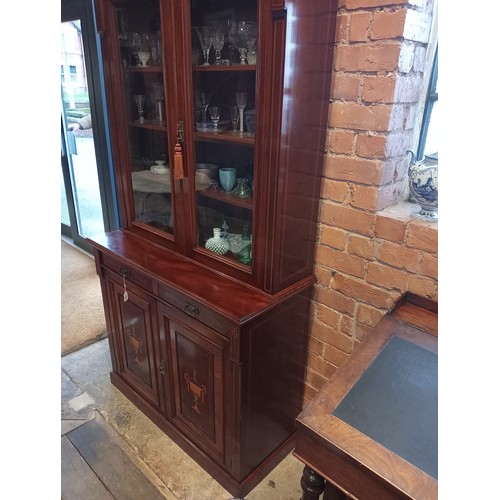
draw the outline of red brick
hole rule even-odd
[[[340,331],[352,337],[354,332],[354,319],[351,317],[346,315],[342,315],[342,317],[340,327]]]
[[[357,101],[359,96],[361,83],[362,79],[361,76],[341,73],[333,72],[332,81],[331,95],[333,99],[349,101]]]
[[[334,373],[337,367],[328,362],[323,358],[311,353],[308,353],[307,360],[307,368],[312,370],[320,375],[329,379]]]
[[[353,348],[353,340],[349,337],[341,333],[337,330],[325,324],[324,324],[317,321],[313,323],[311,331],[311,336],[327,344],[335,347],[346,353],[351,353]]]
[[[348,253],[361,257],[370,261],[373,257],[374,251],[374,243],[373,239],[353,234],[349,234],[348,241],[347,249]]]
[[[316,316],[318,320],[334,328],[338,329],[340,324],[341,316],[339,312],[332,309],[322,304],[318,303],[316,305]]]
[[[338,180],[357,182],[367,184],[379,185],[381,177],[382,164],[380,160],[376,160],[353,157],[345,156],[328,156],[325,161],[324,172],[325,177],[327,177]]]
[[[437,223],[428,223],[412,222],[408,224],[408,229],[406,241],[407,246],[423,250],[432,253],[437,253],[438,249],[438,238]]]
[[[427,253],[424,253],[420,268],[420,274],[433,278],[437,280],[438,278],[438,258],[431,255]]]
[[[429,278],[414,275],[410,275],[408,290],[413,293],[417,295],[421,295],[430,298],[435,298],[437,293],[437,283],[433,280]]]
[[[307,349],[308,351],[316,354],[320,356],[323,356],[325,344],[314,338],[309,336],[308,338]]]
[[[350,154],[353,152],[356,135],[355,133],[348,131],[344,131],[334,130],[331,135],[330,147],[330,151],[334,153],[345,154]]]
[[[356,142],[356,155],[366,158],[375,159],[385,158],[385,150],[386,146],[387,138],[386,136],[378,135],[362,134],[364,135],[358,135]]]
[[[372,236],[375,219],[375,215],[368,213],[349,207],[345,207],[324,202],[322,202],[320,208],[320,221],[325,223],[367,236]]]
[[[406,4],[409,0],[345,0],[346,9],[350,10],[364,8],[379,7],[387,5],[391,5]]]
[[[374,285],[383,287],[389,290],[397,290],[401,292],[404,292],[408,290],[408,282],[409,278],[406,272],[383,265],[377,262],[368,262],[367,269],[366,280]],[[332,285],[335,281],[335,276],[332,281]]]
[[[334,201],[339,203],[343,203],[347,198],[350,192],[350,188],[348,183],[343,181],[337,181],[324,177],[322,180],[322,186],[321,197],[325,199]],[[325,172],[326,174],[326,167]]]
[[[334,248],[340,250],[344,250],[346,242],[347,236],[347,232],[341,229],[325,225],[321,225],[321,232],[320,243]]]
[[[400,54],[401,43],[392,43],[376,45],[340,45],[337,47],[336,54],[334,58],[334,65],[335,71],[348,71],[352,72],[359,71],[393,71],[397,70],[399,65],[405,62],[406,60],[401,61]]]
[[[383,242],[379,249],[377,257],[380,262],[414,273],[418,271],[422,257],[421,252],[411,248],[390,242]]]
[[[342,293],[358,301],[364,302],[379,308],[387,309],[394,303],[394,296],[388,291],[382,288],[371,285],[364,280],[357,279],[337,273],[332,280],[332,287]]]
[[[328,380],[327,378],[317,373],[312,370],[307,368],[306,371],[305,380],[306,384],[316,391],[319,391]]]
[[[399,123],[402,129],[403,121],[398,113],[398,120],[392,118],[392,106],[382,104],[380,105],[372,105],[368,106],[351,102],[334,101],[330,106],[329,113],[329,126],[334,127],[356,130],[373,131],[385,132],[389,130],[389,125]]]
[[[354,314],[356,303],[351,297],[347,297],[344,295],[333,290],[329,289],[315,287],[315,300],[319,303],[324,304],[342,313],[347,314],[353,316]]]
[[[356,12],[351,15],[350,27],[349,32],[349,40],[352,42],[359,42],[368,41],[369,27],[372,16],[372,12]]]
[[[349,355],[333,346],[325,345],[325,349],[324,358],[330,363],[339,368],[349,357]]]
[[[380,238],[398,243],[402,243],[404,240],[406,228],[405,222],[400,220],[389,217],[378,215],[376,219],[375,228],[375,237]]]
[[[404,32],[407,9],[403,8],[392,11],[386,10],[374,12],[373,21],[371,26],[370,37],[372,40],[391,39],[402,37]]]
[[[332,278],[332,276],[331,269],[321,266],[315,265],[314,270],[314,274],[316,278],[318,284],[324,286],[324,287],[328,287]]]
[[[365,78],[363,88],[362,99],[367,102],[382,103],[392,103],[395,99],[395,92],[397,81],[396,76],[369,76]]]
[[[356,318],[358,322],[365,324],[372,327],[376,326],[385,314],[386,310],[381,310],[364,304],[360,304]]]
[[[338,271],[361,278],[364,276],[364,259],[338,251],[326,246],[318,246],[316,250],[316,263],[328,266],[337,271]]]
[[[376,210],[378,196],[379,194],[379,189],[371,186],[353,185],[352,190],[352,197],[350,203],[353,207],[362,209],[372,211]]]
[[[338,14],[337,17],[336,27],[335,40],[336,43],[348,42],[348,27],[350,15],[348,14]]]

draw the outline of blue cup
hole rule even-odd
[[[232,190],[236,182],[236,168],[219,168],[219,177],[221,185],[226,192],[228,192]]]

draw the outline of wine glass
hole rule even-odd
[[[247,48],[248,37],[252,35],[252,33],[256,33],[255,23],[244,21],[236,22],[232,21],[230,25],[230,29],[229,31],[231,40],[235,45],[240,53],[240,64],[247,64],[246,60]]]
[[[220,66],[221,55],[221,51],[224,45],[225,41],[226,23],[218,21],[209,21],[210,40],[213,47],[216,53],[216,60],[215,64]]]
[[[220,117],[220,107],[214,106],[213,106],[209,108],[210,115],[212,120],[213,120],[214,126],[214,133],[218,133],[218,124]]]
[[[201,112],[201,118],[202,122],[201,127],[203,130],[207,130],[207,124],[206,115],[209,104],[209,95],[204,92],[200,92],[196,94],[196,106]]]
[[[240,135],[243,134],[243,127],[244,109],[247,103],[247,93],[245,92],[236,92],[235,95],[236,104],[238,108],[239,112],[240,131]]]
[[[208,58],[209,60],[209,53],[211,45],[210,29],[209,26],[201,26],[199,27],[195,27],[198,37],[204,56],[204,61],[203,66],[209,65]]]
[[[144,122],[144,107],[146,96],[142,94],[136,94],[132,96],[135,103],[137,107],[139,113],[139,117],[137,121],[142,122],[140,123]]]
[[[239,110],[237,106],[231,106],[230,109],[231,122],[232,124],[233,132],[236,132],[238,129],[239,114]]]

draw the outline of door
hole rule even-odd
[[[158,383],[158,371],[163,372],[162,364],[158,358],[159,349],[155,341],[157,337],[156,329],[155,300],[136,286],[126,278],[121,279],[112,277],[111,272],[107,279],[108,294],[111,305],[111,340],[116,357],[117,372],[120,377],[149,403],[159,409],[163,406]]]
[[[61,232],[84,250],[90,251],[86,237],[116,228],[118,224],[113,182],[110,168],[111,164],[107,126],[106,110],[102,93],[100,56],[96,32],[92,0],[68,0],[62,2],[61,31],[61,158],[62,171],[61,178]]]

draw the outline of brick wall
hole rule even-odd
[[[311,399],[326,381],[349,356],[357,343],[364,339],[392,305],[406,290],[437,300],[437,224],[415,221],[409,214],[418,207],[403,200],[407,195],[408,156],[404,153],[413,147],[428,42],[432,17],[432,0],[340,0],[337,22],[336,42],[319,223],[315,271],[318,281],[315,292],[306,376],[307,384],[304,403]]]

